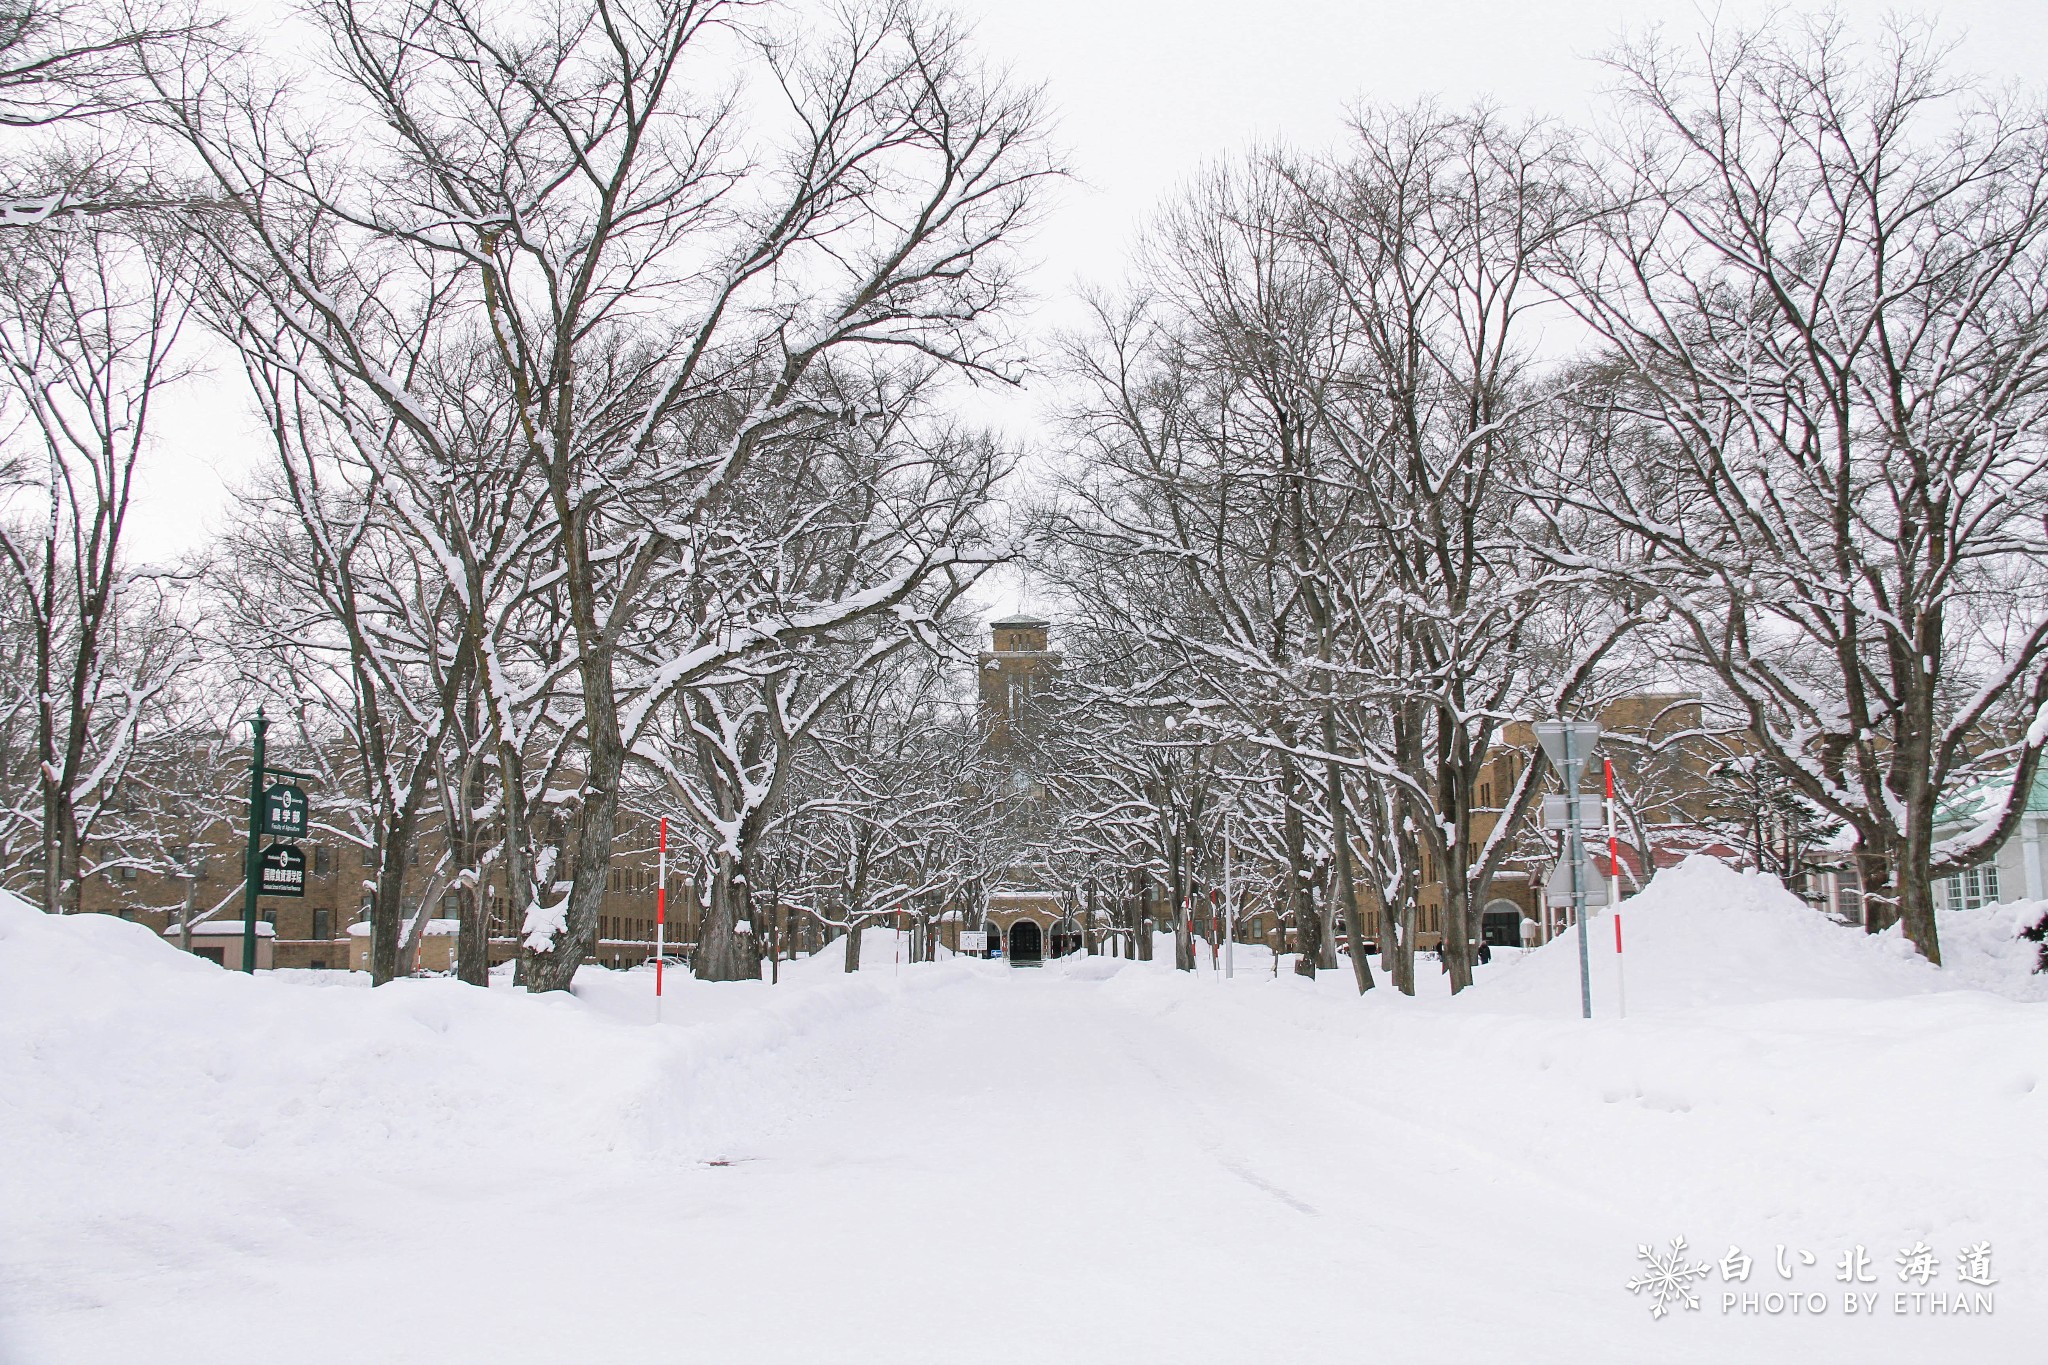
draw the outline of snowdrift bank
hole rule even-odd
[[[331,973],[229,974],[103,916],[52,919],[0,900],[0,1140],[17,1159],[0,1164],[0,1363],[342,1365],[873,1361],[912,1365],[1168,1360],[1184,1365],[1389,1359],[1553,1365],[2029,1358],[2048,1322],[2034,1268],[2048,1262],[2048,1021],[1991,916],[1960,925],[1944,972],[1816,916],[1763,881],[1699,864],[1675,870],[1626,907],[1630,1018],[1615,1017],[1611,979],[1596,978],[1596,1020],[1579,1019],[1576,941],[1497,958],[1457,1000],[1425,968],[1420,1000],[1354,995],[1345,971],[1305,981],[1245,949],[1235,979],[1097,957],[1024,970],[972,960],[898,967],[889,931],[871,930],[857,977],[836,949],[784,968],[783,982],[705,986],[673,973],[662,1026],[652,1026],[651,972],[584,974],[573,999],[423,980],[347,991]],[[1720,1313],[1719,1278],[1701,1285],[1703,1307],[1657,1322],[1624,1286],[1643,1271],[1635,1249],[1681,1236],[1709,1263],[1737,1244],[1757,1260],[1752,1289],[1775,1289],[1774,1247],[1811,1250],[1806,1288],[1838,1299],[1833,1258],[1865,1245],[1890,1292],[1893,1252],[1923,1238],[1943,1256],[1988,1239],[2003,1277],[1996,1317],[1747,1317]],[[1611,922],[1595,920],[1596,968],[1612,971]]]
[[[1923,960],[1896,927],[1876,937],[1833,922],[1786,891],[1776,879],[1698,856],[1659,873],[1641,893],[1622,902],[1623,956],[1616,958],[1613,915],[1591,916],[1587,925],[1596,1017],[1617,1011],[1624,977],[1630,1016],[1724,1006],[1807,999],[1877,999],[1963,989],[1981,990],[2023,1001],[2048,1001],[2048,975],[2033,974],[2033,945],[2016,937],[2017,924],[2037,918],[2042,906],[1994,906],[1971,912],[1937,915],[1945,965],[1937,969]],[[1562,1002],[1576,1008],[1579,996],[1578,939],[1569,934],[1525,955],[1507,954],[1512,970],[1484,975],[1457,1003],[1464,1008],[1554,1015]]]
[[[840,978],[799,993],[750,984],[713,989],[671,972],[665,1026],[654,1029],[640,979],[591,970],[577,983],[593,1000],[466,987],[451,980],[404,980],[375,991],[328,989],[340,973],[234,974],[180,952],[144,927],[101,915],[53,917],[0,892],[0,1149],[13,1155],[0,1165],[0,1363],[35,1358],[9,1347],[6,1318],[23,1313],[93,1311],[139,1290],[169,1294],[212,1272],[251,1294],[263,1288],[272,1258],[319,1260],[344,1245],[368,1246],[436,1197],[489,1188],[547,1191],[566,1170],[631,1172],[656,1161],[679,1169],[722,1158],[734,1140],[838,1104],[859,1072],[806,1067],[816,1040],[902,992],[877,978]],[[226,1252],[254,1239],[271,1249],[256,1260]],[[916,991],[946,985],[937,974],[905,984]]]

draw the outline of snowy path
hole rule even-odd
[[[171,1276],[169,1290],[72,1318],[81,1360],[147,1359],[169,1341],[202,1342],[214,1362],[274,1360],[282,1340],[295,1360],[865,1361],[1256,1360],[1284,1336],[1303,1360],[1346,1360],[1387,1328],[1387,1308],[1422,1332],[1448,1303],[1483,1308],[1483,1285],[1523,1278],[1507,1251],[1576,1216],[1562,1193],[1526,1189],[1505,1205],[1498,1182],[1456,1177],[1467,1144],[1324,1086],[1105,988],[1048,972],[996,972],[893,992],[769,1057],[751,1087],[797,1101],[720,1127],[717,1145],[689,1164],[605,1161],[582,1173],[446,1168],[375,1179],[368,1194],[323,1202],[317,1180],[295,1194],[301,1211],[278,1222],[248,1211],[245,1237]],[[1454,1326],[1477,1360],[1512,1358],[1528,1324],[1482,1313]],[[566,1307],[550,1315],[522,1285],[556,1285]],[[1617,1230],[1601,1250],[1627,1246]]]
[[[215,1034],[137,1029],[179,1008],[171,997],[38,1026],[0,1106],[10,1150],[41,1145],[0,1177],[0,1360],[12,1365],[436,1362],[881,1362],[1800,1361],[2035,1358],[2048,1244],[2040,1089],[2048,1011],[1971,992],[1735,1004],[1589,1026],[1552,1007],[1534,958],[1488,988],[1505,1012],[1348,997],[1339,984],[1246,974],[1230,983],[1096,960],[1031,972],[964,963],[842,976],[818,961],[779,988],[685,986],[662,1028],[648,1028],[641,978],[594,973],[576,1003],[422,981],[371,994],[171,972],[187,999],[215,1002]],[[1716,1274],[1702,1310],[1657,1323],[1625,1288],[1639,1244],[1683,1234],[1712,1262],[1736,1239],[1759,1261],[1749,1289],[1781,1288],[1769,1263],[1776,1242],[1820,1253],[1797,1287],[1830,1298],[1822,1319],[1722,1315]],[[1974,1234],[1996,1241],[2003,1278],[1995,1317],[1844,1319],[1830,1262],[1853,1242],[1869,1242],[1888,1297],[1897,1243],[1922,1235],[1943,1254]],[[518,1090],[528,1060],[557,1067],[574,1055],[588,1064],[539,1096]]]

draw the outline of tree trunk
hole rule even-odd
[[[759,939],[748,920],[748,885],[734,856],[723,850],[715,856],[710,898],[692,962],[693,973],[699,980],[723,982],[760,979]],[[741,923],[749,925],[743,932]]]
[[[419,969],[420,946],[425,923],[434,917],[435,900],[443,893],[437,878],[423,889],[419,908],[412,915],[398,953],[399,973],[408,976]]]
[[[1897,920],[1897,904],[1892,882],[1892,862],[1883,851],[1871,851],[1866,843],[1857,854],[1859,888],[1858,895],[1865,931],[1872,934],[1881,933]]]
[[[856,973],[860,970],[861,960],[861,917],[855,916],[849,925],[845,938],[843,971],[849,974]]]
[[[1326,877],[1311,888],[1312,904],[1317,906],[1318,933],[1320,945],[1318,960],[1318,970],[1334,970],[1339,966],[1335,954],[1335,922],[1336,910],[1328,878]]]
[[[459,804],[447,802],[451,837],[450,850],[454,857],[458,903],[458,930],[455,972],[457,979],[467,984],[487,987],[489,930],[486,899],[482,889],[483,840],[478,829],[475,814],[481,802],[481,762],[465,736],[460,766]],[[444,772],[444,792],[449,788]]]
[[[1314,978],[1323,950],[1321,928],[1309,895],[1305,832],[1298,803],[1299,781],[1293,759],[1284,753],[1280,759],[1283,837],[1288,867],[1285,903],[1296,930],[1298,956],[1293,970],[1299,975]],[[1281,737],[1284,744],[1292,746],[1295,736],[1283,726]]]
[[[1147,912],[1149,887],[1142,871],[1134,870],[1131,903],[1132,935],[1134,954],[1138,960],[1150,962],[1154,956],[1150,918]]]
[[[498,748],[501,799],[504,813],[502,845],[505,870],[505,893],[509,926],[516,940],[514,952],[518,981],[525,983],[524,941],[526,919],[534,904],[529,847],[528,814],[525,803],[523,758],[514,744],[501,739]]]
[[[407,851],[395,828],[386,830],[383,843],[377,848],[378,866],[372,894],[371,915],[371,982],[374,987],[386,984],[398,976],[405,857]]]
[[[458,888],[459,924],[456,975],[461,982],[477,986],[488,986],[488,923],[484,908],[486,903],[474,882],[466,879]]]
[[[1932,965],[1942,965],[1931,873],[1935,796],[1932,786],[1922,775],[1910,785],[1907,795],[1906,827],[1898,862],[1897,883],[1899,918],[1904,935]]]
[[[1343,794],[1341,768],[1331,761],[1327,771],[1329,814],[1333,835],[1336,887],[1345,926],[1349,956],[1358,992],[1362,994],[1375,986],[1364,944],[1366,940],[1352,862],[1347,806]],[[1336,745],[1334,718],[1326,714],[1324,729],[1326,750],[1334,754]]]
[[[589,559],[588,522],[580,515],[571,457],[559,446],[545,453],[551,503],[562,557],[561,580],[567,596],[583,704],[585,776],[574,834],[574,872],[561,926],[545,946],[527,949],[526,976],[530,991],[568,990],[584,957],[594,946],[616,830],[620,780],[626,756],[617,707],[612,636],[600,621],[596,584],[599,572]]]
[[[1443,949],[1453,995],[1469,987],[1473,979],[1472,931],[1470,905],[1463,869],[1455,864],[1457,860],[1447,859],[1443,893]]]

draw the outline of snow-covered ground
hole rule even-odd
[[[1501,955],[1457,1001],[1424,963],[1422,999],[1355,998],[1341,973],[1306,982],[1241,949],[1235,979],[1096,958],[1027,971],[974,961],[897,967],[886,933],[870,937],[859,976],[840,974],[838,952],[786,968],[781,985],[702,986],[677,976],[658,1027],[647,973],[584,973],[575,999],[420,980],[364,991],[339,974],[227,975],[120,921],[0,906],[0,1355],[6,1365],[634,1362],[1514,1362],[2031,1360],[2048,1332],[2048,995],[2006,907],[1951,922],[1948,971],[1821,920],[1764,882],[1694,863],[1624,906],[1629,1018],[1616,1019],[1611,920],[1594,921],[1596,1020],[1579,1019],[1576,944]],[[1679,1236],[1700,1306],[1653,1319],[1649,1295],[1626,1288]],[[1958,1284],[1958,1252],[1989,1242],[1991,1289]],[[1938,1260],[1930,1283],[1901,1282],[1898,1256],[1923,1242]],[[1991,1312],[1933,1314],[1961,1290],[1990,1295]],[[1747,1281],[1723,1281],[1731,1246],[1751,1259]]]

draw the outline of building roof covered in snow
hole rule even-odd
[[[2005,802],[2012,783],[2012,773],[2008,772],[1973,783],[1941,801],[1936,812],[1936,828],[1952,829],[1958,826],[1971,826],[1996,817]],[[2025,808],[2028,812],[2048,812],[2048,763],[2038,768]]]
[[[189,928],[193,936],[232,936],[244,934],[245,925],[238,920],[219,920],[195,923]],[[259,938],[275,937],[275,927],[268,923],[258,922],[254,927]],[[181,932],[175,923],[163,929],[163,936],[174,939]]]

